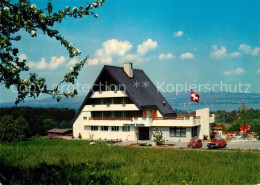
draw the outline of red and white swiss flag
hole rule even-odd
[[[199,99],[200,95],[194,92],[193,91],[191,88],[190,96],[190,100],[194,102],[199,102]]]

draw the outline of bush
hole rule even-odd
[[[78,138],[81,139],[82,139],[82,137],[81,133],[79,133]]]
[[[157,129],[155,130],[157,131],[153,132],[153,137],[154,137],[153,141],[156,142],[157,145],[163,145],[165,143],[165,139],[163,137],[163,133]]]
[[[208,135],[203,135],[203,140],[207,140],[208,139]]]

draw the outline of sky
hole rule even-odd
[[[111,65],[122,66],[126,62],[133,62],[134,68],[143,69],[160,91],[167,92],[193,89],[198,92],[207,90],[224,90],[236,92],[245,92],[260,93],[260,1],[219,0],[215,1],[201,0],[194,1],[190,0],[175,1],[165,0],[158,1],[152,0],[111,0],[105,2],[102,7],[95,11],[100,16],[96,19],[92,17],[85,17],[81,19],[66,18],[62,23],[54,26],[76,48],[82,50],[79,58],[69,58],[68,54],[63,46],[59,42],[44,35],[39,30],[37,38],[31,38],[28,33],[21,30],[22,40],[13,44],[20,49],[20,57],[28,59],[28,64],[31,68],[29,72],[35,72],[47,78],[47,83],[51,86],[62,80],[65,73],[69,72],[70,67],[85,56],[89,55],[88,63],[84,67],[77,80],[80,95],[88,94],[84,84],[91,86],[104,65]],[[53,0],[54,10],[62,9],[66,6],[77,7],[91,1],[79,0],[75,1],[67,0]],[[6,102],[15,101],[17,95],[12,89],[8,90],[1,86],[0,102]],[[47,1],[34,1],[37,7],[44,9]],[[228,84],[222,89],[221,84]],[[242,84],[242,88],[238,89],[239,84]],[[44,99],[47,96],[39,96]]]

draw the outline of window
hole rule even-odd
[[[170,127],[170,137],[186,137],[186,128],[182,127]]]
[[[198,136],[198,129],[197,128],[199,127],[192,127],[192,137],[197,136]]]
[[[111,98],[104,98],[103,100],[103,104],[107,104],[107,105],[111,104]]]
[[[122,129],[123,132],[130,132],[130,126],[123,126]]]
[[[112,126],[112,131],[119,131],[119,126]]]
[[[101,126],[101,130],[104,131],[108,131],[108,126]]]
[[[83,117],[83,120],[87,120],[87,117]]]
[[[93,131],[97,131],[98,130],[98,126],[91,126],[91,130]]]

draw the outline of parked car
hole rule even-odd
[[[189,147],[187,148],[201,148],[202,146],[202,141],[199,139],[191,139],[187,146]]]
[[[212,141],[208,143],[207,146],[209,149],[218,148],[225,148],[227,144],[225,140],[220,138],[214,138],[211,140]]]

